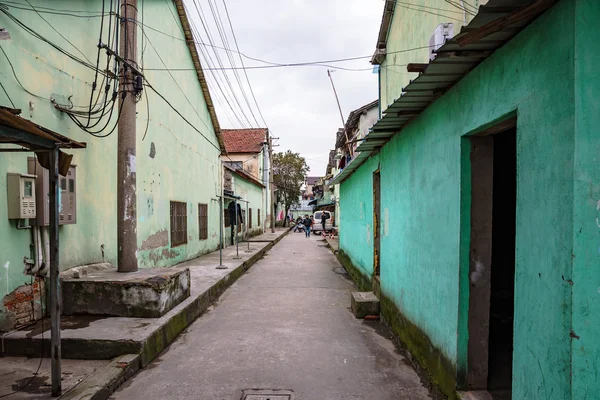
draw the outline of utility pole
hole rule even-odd
[[[118,125],[117,174],[117,228],[118,272],[134,272],[138,270],[137,255],[137,241],[136,156],[136,104],[134,90],[136,76],[130,66],[137,68],[137,0],[120,0],[121,29],[120,52],[125,62],[121,63],[121,70],[120,85],[121,91],[119,109],[121,110]]]
[[[348,143],[349,141],[348,133],[347,133],[345,125],[345,121],[343,115],[341,107],[337,93],[331,74],[332,71],[328,69],[327,72],[329,78],[331,82],[333,90],[336,100],[340,115],[342,123],[342,128],[343,126],[346,142],[348,146],[349,154],[351,154],[352,153],[350,144]]]
[[[270,221],[271,231],[273,234],[275,231],[275,227],[274,220],[275,222],[274,209],[274,191],[273,168],[273,152],[272,137],[268,136],[268,146],[270,166],[269,174],[270,194],[270,203],[269,208],[271,217]]]

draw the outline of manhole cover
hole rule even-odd
[[[288,390],[244,390],[242,396],[241,400],[293,400],[293,392]]]

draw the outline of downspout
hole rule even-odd
[[[463,10],[464,23],[463,26],[466,26],[467,24],[467,15],[465,5],[463,0],[460,0],[460,3]]]
[[[48,231],[44,226],[40,227],[43,246],[43,260],[42,267],[38,273],[40,275],[46,275],[48,271],[49,262],[50,248],[49,236]]]

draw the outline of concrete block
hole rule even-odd
[[[162,268],[146,269],[131,273],[119,273],[113,267],[108,269],[79,271],[61,276],[61,280],[63,299],[63,315],[94,315],[147,318],[157,318],[162,316],[190,295],[190,269],[172,268]]]
[[[379,315],[380,311],[380,304],[378,299],[373,292],[351,292],[351,307],[354,314],[356,318],[363,318],[368,315]]]

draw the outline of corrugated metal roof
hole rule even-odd
[[[413,119],[495,51],[500,48],[551,6],[559,0],[490,0],[487,5],[481,6],[478,13],[467,26],[462,27],[461,32],[438,49],[435,58],[424,66],[424,70],[404,88],[402,96],[394,101],[384,112],[382,118],[373,126],[363,142],[355,150],[361,153],[356,157],[332,180],[331,184],[341,183],[351,175],[371,154],[379,149],[397,133],[401,131],[408,122]]]

